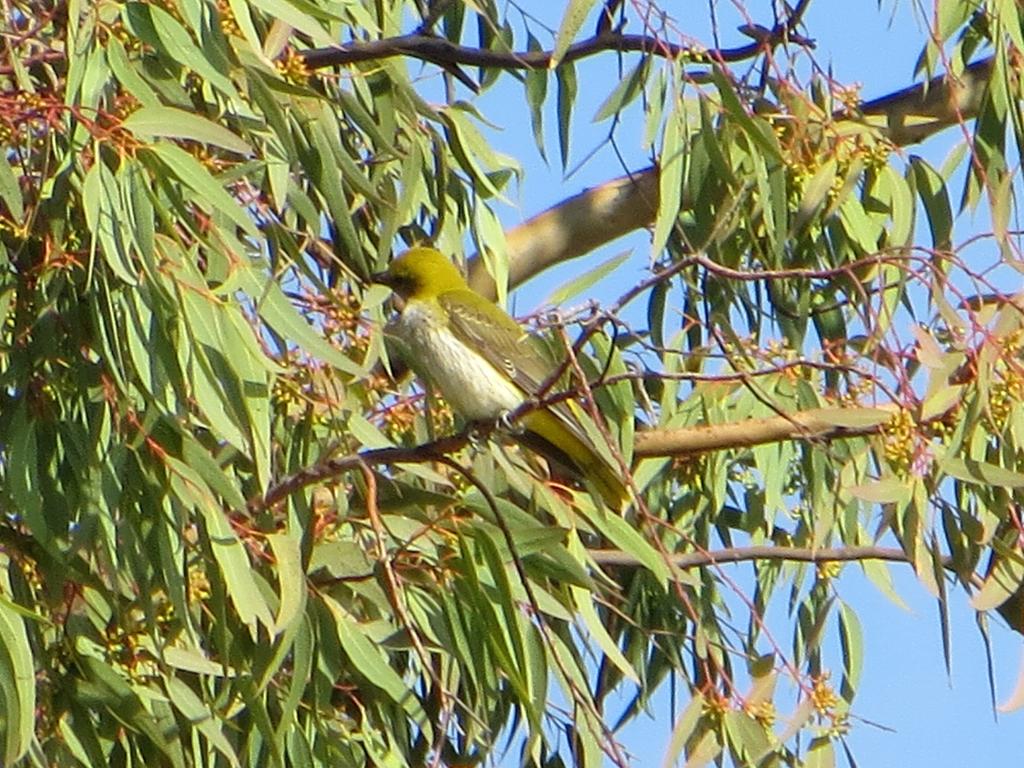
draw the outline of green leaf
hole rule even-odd
[[[568,281],[553,291],[542,303],[557,306],[563,304],[574,297],[579,295],[604,278],[628,260],[631,255],[631,250],[615,255],[578,276]]]
[[[26,754],[34,738],[36,718],[36,680],[35,665],[23,618],[19,611],[12,610],[7,600],[0,600],[0,701],[4,702],[3,716],[0,720],[0,740],[6,765],[14,765]],[[11,592],[11,588],[6,568],[0,571],[0,597]]]
[[[277,333],[286,339],[298,345],[304,352],[329,364],[348,374],[363,375],[363,368],[327,342],[298,312],[274,280],[265,278],[252,269],[241,269],[238,274],[240,285],[255,301],[260,317]]]
[[[829,407],[815,409],[809,413],[829,424],[840,427],[855,428],[870,428],[887,422],[893,416],[893,411],[879,408],[859,407]]]
[[[512,158],[496,153],[486,142],[478,129],[471,121],[465,108],[457,104],[440,113],[448,128],[451,141],[451,147],[465,169],[469,173],[482,189],[492,196],[500,196],[502,184],[498,182],[495,171],[505,168],[519,168]]]
[[[615,514],[599,509],[590,514],[588,518],[598,532],[609,539],[617,548],[634,557],[657,578],[664,588],[672,577],[669,568],[664,559],[651,544],[646,541],[640,533]]]
[[[558,67],[593,7],[596,5],[597,0],[569,0],[566,10],[556,34],[554,47],[548,68],[554,69]]]
[[[945,42],[956,32],[960,30],[965,23],[976,10],[976,5],[970,0],[937,0],[935,11],[936,24],[934,29],[939,42]]]
[[[723,747],[716,733],[710,730],[703,732],[688,755],[684,768],[701,768],[708,765],[722,753]]]
[[[929,395],[922,404],[920,416],[922,421],[929,421],[949,412],[963,400],[965,387],[961,385],[952,385],[942,387]]]
[[[628,679],[640,686],[641,680],[636,671],[622,652],[601,621],[594,606],[594,596],[591,590],[578,587],[571,587],[571,592],[574,604],[588,635],[594,639],[609,661]]]
[[[139,2],[132,2],[125,5],[124,16],[125,20],[139,37],[154,48],[161,52],[171,61],[191,69],[229,98],[240,101],[239,96],[231,79],[217,68],[197,45],[187,30],[169,13],[158,5]]]
[[[998,29],[1004,30],[1012,43],[1012,48],[1018,50],[1024,50],[1024,31],[1022,31],[1022,23],[1019,4],[1012,0],[996,0],[993,4],[991,11],[994,17],[993,26]]]
[[[939,461],[939,466],[942,471],[953,477],[966,482],[986,486],[993,486],[1005,488],[1019,488],[1024,487],[1024,473],[982,461],[954,456],[947,456]]]
[[[233,747],[225,734],[222,721],[215,717],[209,708],[184,681],[176,677],[168,677],[166,681],[166,688],[169,699],[190,724],[196,727],[217,751],[227,759],[229,765],[234,766],[241,765]]]
[[[321,120],[307,128],[312,145],[310,151],[300,154],[305,170],[327,208],[328,219],[336,229],[336,235],[339,241],[339,247],[351,254],[350,259],[357,259],[357,265],[362,259],[362,249],[352,218],[340,169],[336,163],[323,161],[333,156],[330,137],[326,134]]]
[[[303,0],[250,0],[253,6],[263,9],[270,18],[277,19],[294,28],[310,36],[318,47],[333,47],[338,43],[317,19],[327,22],[348,21],[345,17],[330,12],[327,6]],[[370,22],[371,15],[363,16],[364,22]],[[374,29],[375,25],[367,28]]]
[[[570,132],[572,113],[577,91],[577,81],[574,65],[570,63],[565,63],[556,70],[558,130],[561,163],[564,171],[568,166],[570,149]]]
[[[162,660],[171,668],[208,676],[229,678],[236,676],[237,672],[221,663],[213,661],[197,648],[187,648],[172,646],[163,650]]]
[[[953,246],[951,241],[953,221],[952,210],[945,182],[939,174],[925,161],[919,157],[915,156],[910,159],[910,168],[918,195],[924,208],[931,232],[933,248],[940,251],[947,251]]]
[[[663,766],[678,765],[678,759],[685,745],[691,743],[692,738],[696,733],[706,701],[703,696],[699,694],[693,695],[683,711],[676,719],[673,725],[670,741],[663,758]]]
[[[660,158],[659,181],[659,202],[651,248],[652,258],[659,258],[679,219],[682,196],[683,181],[686,169],[686,122],[684,113],[677,101],[674,108],[666,120]]]
[[[121,41],[112,36],[107,40],[105,51],[109,68],[114,76],[124,89],[133,96],[144,106],[160,106],[160,97],[149,84],[137,69],[136,64],[131,61]]]
[[[128,285],[136,285],[138,281],[137,273],[131,262],[125,230],[126,217],[120,203],[120,190],[113,175],[103,162],[96,162],[86,175],[82,188],[82,197],[85,219],[93,235],[93,249],[98,247],[103,259],[117,277]]]
[[[895,605],[904,610],[910,610],[905,602],[894,589],[890,569],[885,562],[877,560],[868,560],[861,563],[864,573],[875,586]]]
[[[112,714],[116,712],[116,719],[129,729],[145,736],[163,757],[168,765],[184,768],[180,753],[170,739],[174,725],[160,720],[145,705],[140,693],[146,689],[134,689],[120,673],[104,660],[100,648],[82,636],[76,640],[75,650],[77,655],[76,662],[82,673],[75,695],[85,706]]]
[[[474,240],[488,273],[493,279],[496,287],[497,301],[500,305],[505,305],[507,298],[509,275],[509,265],[508,250],[504,231],[498,218],[488,204],[483,203],[476,206],[473,215],[474,224],[473,229]]]
[[[993,174],[995,180],[990,180],[988,184],[989,200],[991,211],[991,216],[994,238],[998,244],[1005,244],[1009,233],[1010,221],[1013,212],[1014,200],[1014,193],[1013,184],[1017,174],[1008,173],[1002,174]]]
[[[647,310],[647,321],[652,343],[658,349],[663,349],[665,345],[664,327],[667,304],[668,294],[672,286],[670,280],[659,280],[654,286],[650,294]]]
[[[396,704],[404,710],[423,731],[427,739],[432,738],[433,727],[417,696],[391,667],[379,646],[368,638],[362,628],[344,609],[339,603],[324,595],[324,601],[337,624],[338,638],[354,669],[373,687],[382,691]]]
[[[530,110],[531,126],[535,143],[541,158],[547,161],[544,138],[543,125],[543,106],[546,99],[549,73],[543,68],[528,69],[524,75],[524,84],[527,104]],[[527,51],[536,52],[541,50],[540,42],[535,38],[533,34],[527,31],[528,37]]]
[[[885,179],[891,195],[890,204],[890,209],[892,224],[889,228],[887,236],[887,243],[892,247],[898,247],[908,245],[912,242],[916,215],[912,189],[905,178],[900,175],[892,166],[886,165],[880,172],[881,178]]]
[[[217,463],[205,447],[200,444],[192,435],[186,434],[182,436],[182,450],[181,457],[186,464],[197,472],[207,484],[210,490],[218,494],[228,506],[235,510],[243,510],[246,505],[242,492],[234,478]]]
[[[24,217],[23,200],[19,182],[13,171],[9,162],[5,158],[0,164],[0,198],[6,206],[10,216],[15,221],[20,222]]]
[[[857,498],[874,503],[885,504],[892,503],[903,505],[911,501],[912,491],[909,482],[891,476],[863,484],[850,486],[848,489],[851,495]]]
[[[501,557],[491,536],[478,529],[479,534],[474,539],[483,555],[487,566],[487,572],[497,590],[496,599],[493,604],[496,610],[495,615],[500,611],[499,624],[493,630],[501,632],[512,655],[509,664],[503,670],[519,694],[524,703],[535,702],[535,682],[531,677],[531,666],[528,662],[527,639],[520,618],[519,606],[514,596],[505,561]],[[540,715],[532,709],[526,710],[535,721],[534,726],[540,728]]]
[[[222,314],[215,305],[204,296],[187,291],[182,294],[183,313],[188,331],[193,341],[189,348],[190,355],[188,370],[196,403],[216,434],[253,458],[254,448],[249,439],[249,421],[243,406],[243,383],[223,350],[232,349],[234,345],[226,345]]]
[[[734,710],[724,713],[723,724],[727,740],[732,746],[734,753],[744,757],[747,764],[756,765],[765,754],[771,750],[772,745],[769,739],[769,731],[747,712]]]
[[[271,630],[274,626],[273,616],[253,576],[251,563],[248,554],[221,508],[209,491],[202,479],[188,466],[170,456],[163,457],[171,473],[171,486],[180,498],[188,501],[203,518],[210,547],[224,580],[228,594],[240,618],[255,638],[259,623]]]
[[[126,228],[135,251],[138,255],[143,269],[148,269],[151,275],[156,262],[154,254],[155,248],[154,208],[151,198],[151,181],[143,165],[134,159],[125,161],[118,178],[129,224]]]
[[[745,133],[765,154],[767,158],[780,163],[785,161],[776,139],[770,128],[763,120],[752,118],[740,100],[736,92],[735,87],[724,70],[717,66],[712,69],[712,76],[723,106],[730,117],[742,128]]]
[[[838,165],[836,160],[828,158],[818,169],[806,185],[795,215],[792,220],[790,227],[791,234],[797,234],[821,211],[826,202],[837,174]]]
[[[173,107],[159,106],[152,106],[139,108],[124,120],[122,127],[144,140],[160,137],[187,139],[202,143],[221,147],[240,154],[248,155],[253,153],[253,149],[249,144],[221,125],[209,121],[204,118]]]
[[[834,746],[831,740],[826,736],[811,739],[808,751],[802,764],[804,768],[835,768],[835,755]]]
[[[665,68],[657,68],[654,85],[644,100],[645,112],[645,125],[642,143],[642,147],[646,150],[650,150],[654,144],[662,122],[662,118],[666,105],[670,103],[667,98],[668,80]]]
[[[148,146],[146,151],[153,154],[160,162],[166,174],[177,179],[198,195],[199,199],[212,209],[221,212],[248,234],[255,237],[259,235],[252,220],[237,202],[198,160],[177,146],[166,143],[158,143]]]
[[[851,196],[846,199],[839,207],[839,218],[847,235],[860,249],[865,254],[874,254],[878,249],[880,239],[884,233],[882,225],[869,216],[860,200]]]
[[[307,587],[302,564],[301,539],[295,532],[268,535],[267,539],[275,558],[279,587],[280,600],[273,631],[277,634],[294,629],[297,622],[302,621],[307,595]]]
[[[308,617],[299,623],[288,656],[290,664],[291,679],[286,688],[286,694],[281,702],[281,708],[276,735],[280,738],[289,736],[301,721],[301,717],[297,717],[308,689],[309,681],[313,679],[313,665],[320,658],[314,641],[315,637],[312,621]],[[310,756],[298,764],[313,764],[312,756]]]
[[[618,115],[621,111],[635,100],[643,90],[650,68],[650,59],[644,57],[634,66],[626,76],[622,78],[598,109],[592,122],[599,123],[614,115]]]
[[[840,628],[840,636],[844,670],[843,689],[842,694],[847,701],[851,700],[860,680],[863,667],[863,631],[857,614],[851,607],[844,602],[840,602],[839,622]]]

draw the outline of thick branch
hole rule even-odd
[[[901,146],[919,142],[947,127],[972,119],[977,116],[990,78],[994,59],[990,57],[970,64],[960,76],[940,75],[925,83],[911,86],[879,98],[862,103],[859,112],[866,116],[880,116],[885,118],[886,124],[884,131],[890,140]]]
[[[505,234],[509,257],[509,282],[511,286],[520,285],[531,277],[556,264],[582,255],[633,230],[653,222],[657,212],[659,198],[657,169],[652,167],[631,175],[621,177],[587,190],[541,213]],[[479,259],[474,257],[469,263],[469,282],[475,290],[493,298],[496,294],[493,280]]]
[[[744,547],[733,547],[715,551],[676,553],[667,556],[668,563],[679,569],[701,568],[729,563],[752,561],[783,561],[816,563],[879,560],[894,562],[911,563],[909,557],[902,549],[876,546],[850,546],[832,549],[821,549],[764,545],[755,545]],[[588,550],[589,555],[597,565],[628,567],[643,567],[643,563],[629,553],[619,550]],[[944,567],[952,568],[952,559],[944,555],[942,562]]]
[[[638,458],[649,458],[663,456],[683,456],[732,448],[747,447],[786,440],[809,439],[826,440],[878,433],[893,411],[888,408],[850,408],[846,409],[817,409],[761,419],[752,419],[731,423],[672,429],[662,429],[636,432],[634,454]]]

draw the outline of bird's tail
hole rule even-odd
[[[578,426],[569,422],[568,417],[547,408],[542,408],[526,415],[522,421],[526,431],[516,438],[529,448],[567,470],[578,479],[591,484],[607,505],[616,510],[622,510],[629,499],[629,492],[618,468],[597,447]]]

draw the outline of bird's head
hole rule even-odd
[[[467,284],[456,266],[445,256],[434,248],[424,247],[415,247],[405,252],[393,260],[386,271],[372,275],[372,281],[388,286],[403,299],[418,298],[431,298],[447,291],[467,288]]]

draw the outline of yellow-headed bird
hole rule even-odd
[[[388,286],[405,301],[400,315],[387,326],[387,333],[399,340],[403,355],[416,373],[437,388],[457,413],[468,421],[494,421],[513,411],[537,393],[558,366],[539,346],[539,342],[498,306],[471,290],[454,264],[434,248],[415,247],[393,260],[386,272],[373,275],[374,281]],[[564,402],[529,411],[521,419],[522,432],[515,435],[517,440],[591,484],[610,507],[621,509],[629,497],[619,470],[592,442],[573,415],[578,403]]]

